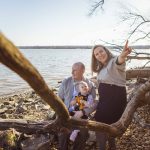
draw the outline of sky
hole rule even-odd
[[[99,43],[103,40],[109,42],[119,42],[121,39],[126,37],[126,33],[128,32],[128,28],[126,24],[122,24],[120,20],[120,15],[124,7],[130,7],[135,9],[141,13],[145,15],[150,14],[149,10],[150,6],[150,0],[115,0],[106,0],[102,10],[99,8],[92,16],[88,16],[93,4],[94,4],[94,0],[0,0],[0,31],[10,39],[15,45],[20,46],[32,46],[39,45],[37,46],[52,45],[93,45]],[[147,44],[146,40],[142,43],[143,44]]]

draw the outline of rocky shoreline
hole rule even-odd
[[[31,91],[20,92],[17,94],[16,92],[15,94],[2,97],[0,97],[0,119],[23,119],[37,121],[45,121],[54,119],[55,115],[55,113],[50,107],[50,106],[45,103],[34,91],[30,90]],[[144,128],[138,123],[134,120],[132,122],[126,131],[122,136],[117,138],[117,149],[120,150],[149,150],[150,148],[150,129],[146,128]],[[144,122],[150,123],[150,106],[147,105],[137,109],[139,110],[136,112],[146,121]],[[90,138],[87,142],[87,149],[95,149],[95,137],[93,133],[94,132],[90,132]],[[24,141],[24,146],[21,146],[23,150],[31,149],[33,143],[30,143],[30,149],[25,142],[27,141]],[[56,146],[54,146],[49,149],[57,150],[57,138],[54,145]],[[0,147],[0,150],[3,148],[3,147]],[[44,136],[40,138],[45,138]],[[1,146],[1,142],[0,141],[0,146]],[[31,139],[30,137],[30,141],[32,141]]]

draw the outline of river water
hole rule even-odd
[[[80,61],[84,63],[86,67],[85,77],[91,77],[90,69],[91,57],[91,49],[22,49],[20,50],[24,55],[38,70],[45,80],[49,87],[56,88],[60,85],[57,83],[66,77],[67,77],[71,75],[71,67],[74,62]],[[26,82],[20,77],[15,73],[8,68],[1,64],[0,65],[0,96],[12,94],[12,93],[24,90],[26,90],[30,89],[30,88]],[[135,67],[144,65],[145,61],[139,61],[135,60],[127,63],[127,68]]]

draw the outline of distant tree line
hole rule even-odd
[[[87,45],[88,46],[78,45],[66,45],[64,46],[18,46],[19,49],[91,49],[92,47],[93,46]],[[134,49],[150,49],[150,45],[134,45],[136,46],[130,46]],[[118,45],[114,46],[106,46],[111,49],[115,49],[119,47],[122,48],[122,46],[116,46]]]

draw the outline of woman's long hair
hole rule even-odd
[[[97,73],[102,69],[103,65],[103,64],[96,59],[94,54],[94,50],[98,47],[102,47],[104,49],[108,56],[107,62],[106,62],[107,64],[109,60],[113,57],[115,57],[113,55],[105,46],[101,45],[96,45],[92,48],[92,52],[91,65],[91,70],[93,75],[93,71],[95,73]]]

